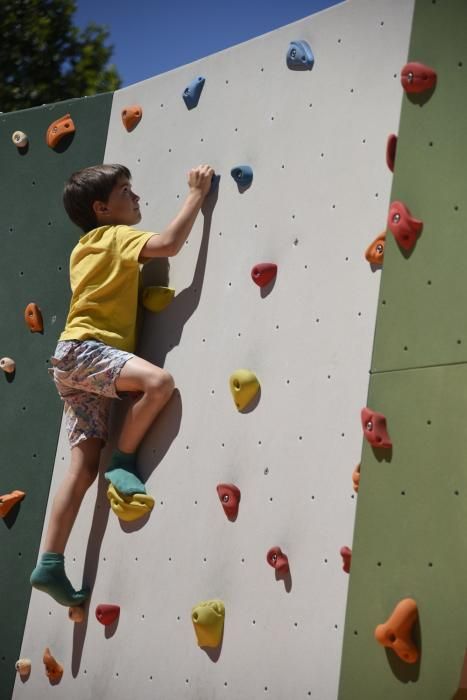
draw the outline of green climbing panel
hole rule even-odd
[[[62,205],[63,183],[73,171],[103,161],[112,101],[112,93],[6,114],[0,116],[0,215],[2,240],[0,302],[0,357],[8,356],[16,360],[16,376],[12,383],[7,382],[4,373],[0,372],[1,393],[0,412],[1,437],[0,444],[0,494],[19,489],[26,492],[26,498],[0,525],[0,549],[2,553],[0,580],[0,618],[3,624],[0,639],[0,700],[10,699],[15,678],[15,662],[19,656],[31,592],[29,575],[36,562],[54,463],[62,413],[62,403],[47,372],[49,361],[66,318],[70,295],[68,269],[69,255],[79,236],[79,230],[70,223]],[[69,112],[74,120],[76,133],[66,149],[54,151],[46,146],[45,135],[49,123]],[[24,322],[24,309],[29,302],[36,302],[43,311],[44,334],[31,333]],[[25,131],[29,137],[29,149],[21,155],[10,138],[15,130]]]
[[[467,286],[465,272],[467,253],[466,223],[467,219],[467,134],[466,129],[467,107],[467,4],[462,0],[441,1],[417,0],[408,60],[421,62],[435,69],[438,75],[437,86],[424,105],[404,94],[391,201],[400,200],[406,204],[414,217],[424,221],[424,228],[412,253],[406,258],[388,230],[380,294],[372,363],[372,372],[410,367],[429,366],[467,361]]]
[[[368,406],[386,415],[393,448],[385,459],[364,441],[338,700],[397,700],[401,699],[448,700],[462,696],[458,691],[467,643],[467,617],[464,612],[467,595],[467,346],[467,276],[464,271],[467,254],[467,207],[464,200],[467,189],[467,44],[465,36],[467,5],[463,0],[416,0],[408,61],[419,61],[437,70],[437,88],[427,100],[404,95],[391,201],[402,200],[425,227],[412,254],[404,255],[388,232],[374,344]],[[422,654],[417,665],[404,664],[393,652],[382,648],[374,638],[375,627],[388,619],[398,601],[409,596],[417,600],[420,619],[414,634]]]

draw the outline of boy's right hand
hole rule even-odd
[[[188,174],[188,186],[191,191],[199,192],[204,198],[208,193],[211,186],[212,178],[215,174],[214,170],[211,166],[204,164],[190,170]]]

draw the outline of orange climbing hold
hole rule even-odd
[[[132,105],[124,108],[121,113],[122,121],[127,131],[132,131],[137,125],[141,120],[143,111],[141,105]]]
[[[57,682],[61,680],[63,673],[63,668],[56,660],[52,655],[49,648],[46,648],[44,652],[43,658],[43,662],[45,666],[45,670],[46,674],[50,681]]]
[[[73,622],[78,624],[84,621],[85,614],[84,605],[79,605],[81,606],[76,606],[70,607],[68,613],[69,619]]]
[[[30,302],[27,306],[24,313],[25,321],[28,326],[32,332],[38,332],[43,333],[43,319],[40,307],[36,303]]]
[[[0,518],[5,517],[15,505],[25,497],[25,493],[19,490],[15,490],[10,493],[5,495],[0,496]]]
[[[359,488],[360,476],[360,472],[361,466],[359,463],[354,470],[352,476],[353,484],[353,488],[356,493],[358,493]]]
[[[386,235],[384,231],[374,240],[366,250],[365,255],[366,260],[371,264],[375,264],[382,265],[384,258],[385,239]]]
[[[375,637],[378,642],[385,647],[391,648],[402,660],[408,663],[414,663],[418,661],[419,656],[419,652],[412,638],[412,630],[418,616],[417,602],[409,597],[400,601],[396,606],[392,614],[386,622],[377,626],[375,630]]]
[[[46,139],[47,145],[52,148],[55,148],[64,137],[75,132],[75,126],[70,114],[67,114],[51,123],[47,130]]]

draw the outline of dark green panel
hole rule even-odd
[[[65,322],[70,296],[68,268],[69,255],[79,236],[79,230],[70,223],[63,208],[61,199],[64,182],[73,171],[103,161],[113,94],[109,93],[13,113],[0,115],[0,219],[1,223],[0,288],[0,357],[7,356],[16,360],[16,375],[12,383],[6,382],[4,372],[0,373],[1,392],[0,413],[1,438],[0,494],[7,493],[14,489],[24,490],[27,495],[17,512],[0,523],[0,548],[2,555],[0,574],[0,615],[2,630],[0,637],[0,700],[10,699],[15,677],[14,664],[19,655],[31,590],[28,577],[36,562],[54,463],[63,405],[47,372],[48,362]],[[63,153],[47,148],[45,134],[50,123],[69,112],[76,126],[74,138]],[[44,319],[44,334],[31,333],[24,322],[24,309],[29,302],[35,302],[41,307]],[[20,154],[10,138],[15,130],[27,132],[30,141],[27,153]]]
[[[372,364],[372,371],[467,361],[467,287],[465,271],[467,256],[467,38],[467,3],[463,0],[417,0],[409,56],[409,60],[425,63],[437,71],[438,79],[435,91],[423,105],[404,94],[395,172],[391,199],[404,201],[414,216],[424,221],[424,228],[415,248],[407,259],[403,254],[388,231],[381,285]]]
[[[392,454],[383,458],[364,442],[344,642],[339,700],[396,700],[400,699],[451,700],[459,683],[467,640],[467,451],[466,428],[467,406],[467,365],[451,366],[389,372],[373,376],[368,399],[368,406],[385,414],[393,446]],[[391,650],[387,652],[374,639],[374,627],[386,620],[399,600],[411,596],[417,600],[420,618],[421,662],[414,666],[401,662]]]

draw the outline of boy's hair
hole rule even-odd
[[[103,164],[82,169],[73,173],[65,185],[63,195],[63,202],[67,213],[71,220],[86,233],[99,225],[92,206],[95,201],[107,202],[112,190],[119,180],[124,177],[131,179],[131,174],[128,168],[119,164]]]

